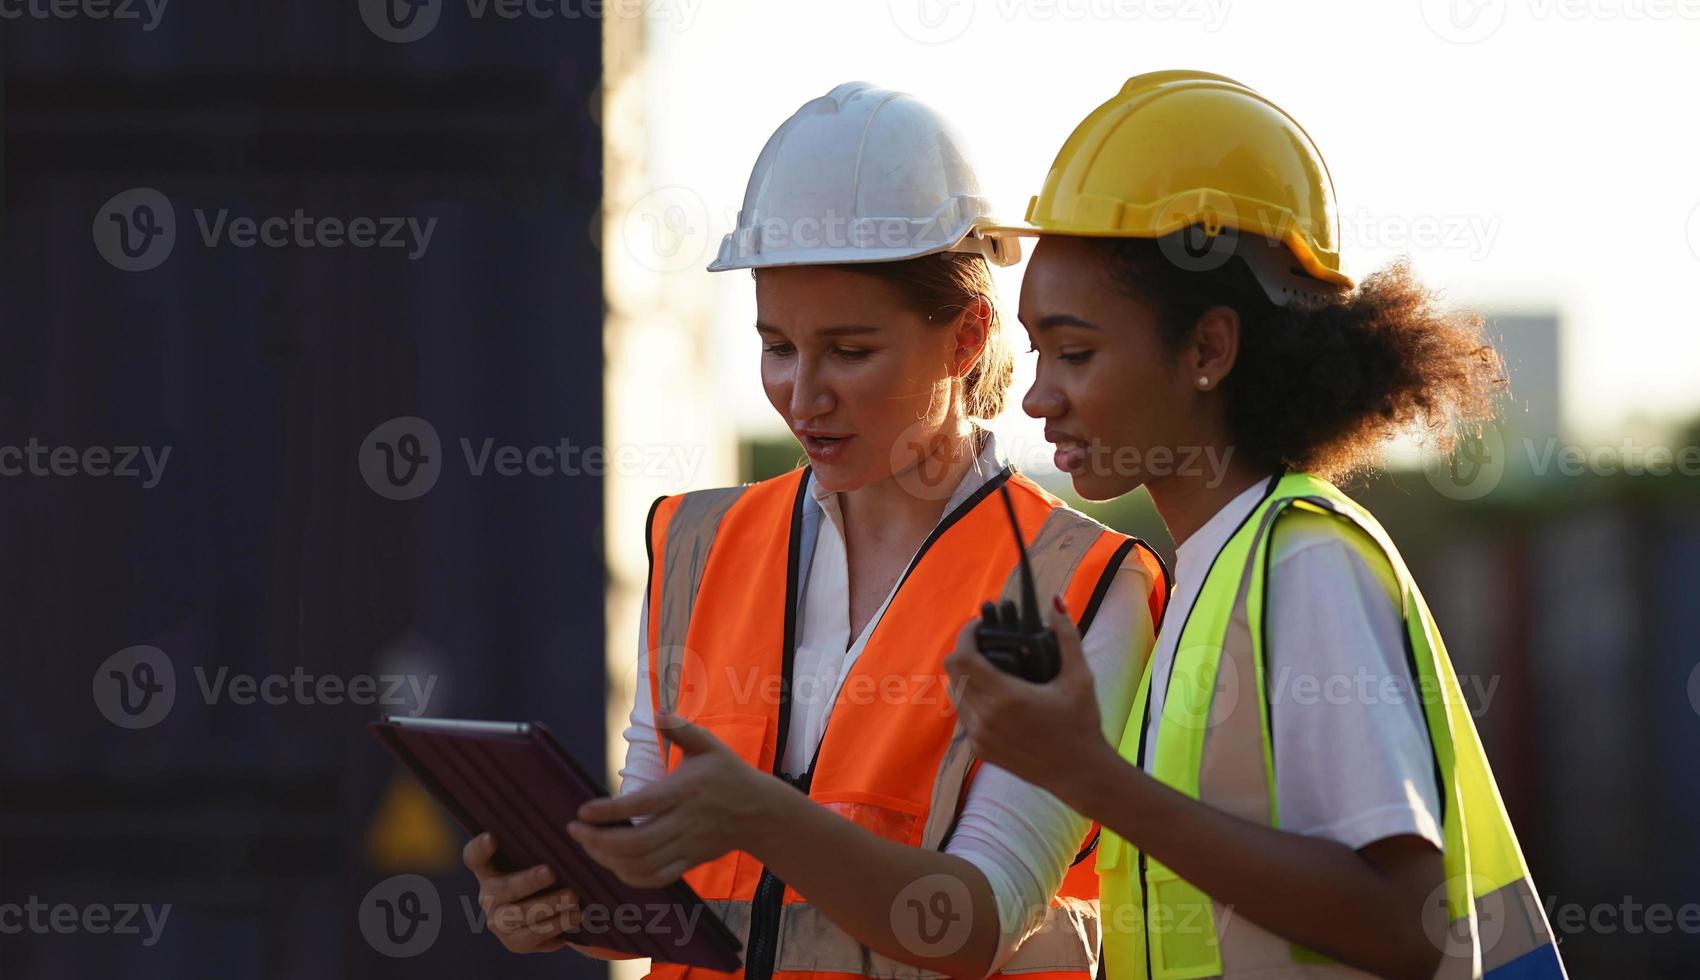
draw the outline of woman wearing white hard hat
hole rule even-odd
[[[1502,370],[1474,315],[1446,310],[1399,264],[1354,285],[1341,271],[1332,182],[1319,152],[1293,118],[1255,91],[1223,76],[1177,70],[1137,76],[1081,123],[1061,150],[1020,231],[1041,236],[1024,276],[1020,314],[1039,354],[1036,382],[1024,398],[1083,497],[1105,500],[1145,486],[1178,544],[1175,592],[1131,714],[1116,717],[1106,740],[1094,700],[1066,682],[1035,686],[986,669],[965,627],[949,663],[972,742],[988,761],[1044,786],[1106,828],[1097,856],[1109,978],[1396,976],[1563,977],[1557,949],[1434,620],[1392,542],[1371,515],[1329,482],[1372,464],[1383,441],[1413,426],[1440,435],[1490,417]],[[1064,681],[1084,670],[1069,619],[1057,618]]]
[[[959,139],[932,109],[907,95],[851,82],[803,105],[767,142],[751,175],[742,213],[710,270],[753,270],[762,379],[769,400],[800,442],[809,466],[753,485],[659,499],[648,520],[651,570],[639,656],[643,682],[632,715],[620,796],[588,805],[569,832],[628,883],[656,886],[684,878],[745,941],[744,974],[755,980],[812,974],[893,978],[1004,973],[1087,980],[1098,964],[1096,883],[1086,859],[1097,840],[1090,825],[1047,794],[973,759],[943,681],[957,614],[1018,593],[1014,514],[1042,589],[1071,597],[1105,717],[1125,715],[1167,586],[1151,550],[1072,511],[1003,462],[992,434],[974,422],[1000,413],[1013,368],[993,301],[988,264],[1013,261],[1014,245],[981,234],[991,219]],[[580,933],[570,885],[536,869],[504,876],[488,867],[495,844],[485,839],[467,847],[492,918],[545,924],[497,933],[511,950],[546,951],[595,940]],[[657,962],[652,975],[674,978],[702,971]],[[636,827],[602,826],[628,817]]]

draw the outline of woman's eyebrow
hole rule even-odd
[[[879,326],[856,324],[844,324],[820,329],[817,333],[823,336],[840,336],[876,333],[880,330]],[[763,333],[784,334],[781,330],[771,325],[758,320],[755,324],[756,331]]]
[[[1064,313],[1043,316],[1032,329],[1039,331],[1061,326],[1071,326],[1092,329],[1099,329],[1098,325],[1079,317]]]

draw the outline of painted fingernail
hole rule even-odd
[[[1061,614],[1067,615],[1068,611],[1064,599],[1060,593],[1053,596],[1053,605],[1056,611]]]

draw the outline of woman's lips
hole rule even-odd
[[[799,434],[798,438],[811,461],[817,463],[828,463],[841,459],[848,450],[847,445],[854,435],[831,436]]]
[[[1059,471],[1073,475],[1077,475],[1085,471],[1087,453],[1084,445],[1076,442],[1064,442],[1058,444],[1054,452],[1053,459],[1054,464]]]

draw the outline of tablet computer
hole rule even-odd
[[[742,968],[741,941],[683,880],[660,889],[631,887],[588,855],[565,831],[583,802],[609,794],[562,748],[542,723],[512,723],[398,716],[388,716],[368,727],[472,836],[489,831],[497,842],[496,866],[512,872],[545,863],[554,870],[558,887],[571,887],[578,895],[583,913],[580,929],[564,938],[658,960],[731,972]]]

